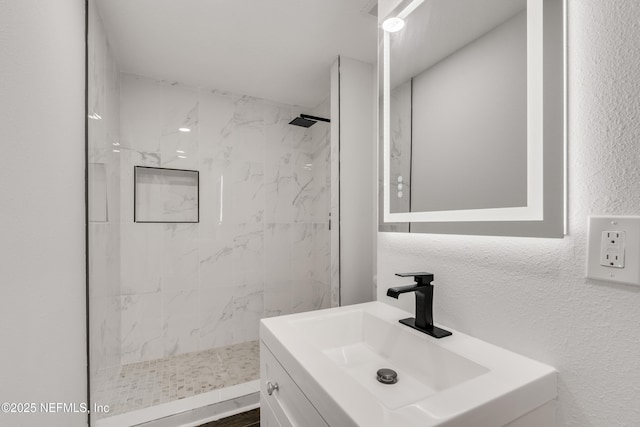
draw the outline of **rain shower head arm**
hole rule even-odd
[[[316,121],[320,121],[329,123],[330,121],[330,119],[320,117],[304,114],[300,114],[300,117],[304,119],[312,120]]]

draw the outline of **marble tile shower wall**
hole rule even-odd
[[[328,307],[330,303],[329,280],[328,186],[329,152],[328,124],[318,124],[315,132],[287,124],[299,111],[297,107],[213,90],[206,90],[121,73],[120,106],[121,251],[120,262],[121,273],[120,296],[122,364],[132,363],[258,339],[258,320],[263,317]],[[200,170],[200,222],[196,224],[149,224],[133,222],[133,165]],[[180,127],[190,128],[190,132],[179,132]]]
[[[89,126],[88,166],[89,174],[89,248],[90,260],[89,269],[90,291],[90,362],[93,374],[104,368],[121,365],[120,280],[120,161],[119,153],[114,152],[118,147],[119,124],[119,69],[113,57],[98,14],[92,4],[89,8],[89,28],[88,41],[90,49],[88,58]]]

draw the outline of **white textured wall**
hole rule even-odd
[[[84,39],[84,2],[80,0],[48,1],[0,0],[0,173],[0,402],[55,402],[78,403],[86,401],[84,206]],[[0,426],[86,426],[86,414],[48,414],[44,413],[9,415],[0,413]]]
[[[591,214],[640,215],[640,2],[633,0],[606,1],[596,0],[568,0],[569,236],[557,239],[378,233],[378,298],[389,303],[397,302],[383,295],[389,286],[404,283],[392,273],[419,270],[432,271],[436,276],[435,321],[555,366],[559,372],[558,426],[584,427],[639,426],[640,419],[640,287],[610,284],[584,279],[587,218]],[[413,296],[403,296],[398,303],[406,309],[413,310]]]

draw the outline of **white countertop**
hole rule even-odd
[[[261,321],[259,336],[330,425],[343,427],[348,425],[374,427],[379,426],[402,427],[421,426],[492,427],[504,425],[555,398],[557,394],[556,373],[554,368],[448,328],[442,327],[453,332],[452,336],[436,339],[399,323],[398,320],[414,315],[377,301],[368,303],[265,319]],[[356,321],[363,313],[373,317],[381,334],[394,332],[390,351],[403,340],[411,344],[402,348],[402,360],[410,356],[414,365],[423,363],[420,358],[424,356],[424,366],[430,372],[437,372],[448,364],[452,376],[458,375],[455,368],[468,372],[467,377],[450,380],[446,386],[436,387],[430,393],[424,386],[414,399],[394,399],[393,393],[385,397],[393,387],[373,382],[367,383],[337,364],[325,347],[358,334]],[[409,387],[412,377],[405,380],[399,387]],[[402,368],[402,361],[397,363]]]

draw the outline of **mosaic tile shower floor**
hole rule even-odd
[[[96,414],[99,419],[153,406],[222,388],[259,379],[259,345],[257,341],[243,343],[197,352],[183,354],[167,358],[125,365],[101,371],[96,376],[92,402],[109,405],[110,409],[109,414]]]

